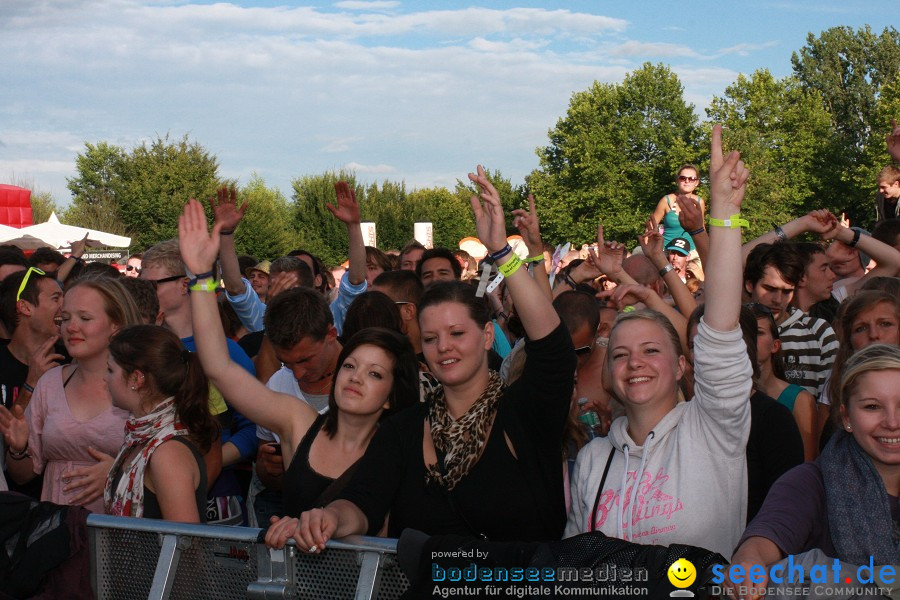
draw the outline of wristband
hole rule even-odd
[[[189,286],[189,290],[193,292],[215,292],[218,286],[218,282],[214,279],[207,279],[207,280],[200,282],[199,281]]]
[[[781,227],[776,225],[774,228],[774,233],[777,239],[777,242],[785,242],[789,239],[786,234]]]
[[[490,257],[492,258],[495,263],[513,251],[509,243],[507,243],[502,249],[494,253],[490,253]]]
[[[738,213],[724,220],[720,219],[710,218],[708,223],[712,226],[722,227],[734,229],[736,228],[749,227],[749,223],[747,220],[740,218],[740,213]]]
[[[659,270],[659,277],[664,278],[666,274],[675,270],[673,265],[671,264],[666,264],[664,267]]]
[[[214,271],[209,271],[197,275],[189,281],[189,286],[192,286],[198,283],[200,280],[214,277],[215,273]]]
[[[498,266],[499,271],[505,277],[503,278],[508,278],[520,268],[523,262],[517,255],[513,255],[511,259],[501,265]]]
[[[687,232],[688,234],[692,236],[699,235],[705,232],[707,230],[703,227],[697,229],[696,230]]]
[[[858,243],[861,236],[861,231],[857,228],[858,229],[853,229],[854,235],[853,234],[853,239],[847,244],[851,247],[855,247]]]
[[[544,262],[545,258],[543,254],[542,254],[527,258],[522,262],[529,263],[539,263]]]
[[[13,451],[11,447],[7,447],[7,450],[10,456],[13,460],[21,460],[28,456],[28,443],[26,440],[26,445],[21,451],[17,452]]]
[[[630,305],[626,305],[626,306],[622,308],[622,312],[628,313],[626,312],[632,312],[636,310],[634,306]]]
[[[33,387],[26,382],[22,384],[22,386],[23,388],[30,393],[34,394],[34,387]]]
[[[220,235],[231,235],[233,234],[235,230],[234,229],[230,230],[223,230],[225,229],[219,231]]]

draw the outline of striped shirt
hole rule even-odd
[[[799,385],[818,398],[822,395],[827,378],[832,368],[839,345],[834,331],[825,320],[814,318],[799,309],[791,307],[788,316],[779,326],[779,334],[782,346],[781,353],[785,369],[785,379],[790,383]]]

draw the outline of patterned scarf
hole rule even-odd
[[[449,414],[444,396],[443,387],[439,386],[429,397],[429,420],[433,442],[439,456],[443,455],[443,469],[437,464],[426,467],[426,483],[435,482],[449,490],[453,489],[470,470],[480,457],[487,438],[487,433],[505,386],[497,372],[491,371],[488,385],[470,409],[456,421]]]
[[[104,492],[104,499],[107,513],[111,515],[141,517],[144,511],[144,471],[155,449],[164,442],[178,435],[189,435],[187,429],[176,420],[174,397],[170,397],[158,405],[151,413],[139,418],[133,416],[125,423],[125,441],[114,462],[109,474]],[[113,482],[121,472],[114,491]],[[129,462],[125,463],[128,454],[133,454]]]
[[[834,434],[817,461],[822,472],[824,482],[828,520],[832,538],[839,559],[854,564],[867,564],[872,556],[876,565],[900,565],[900,532],[892,519],[888,495],[883,481],[869,456],[858,444],[853,436],[839,428]]]

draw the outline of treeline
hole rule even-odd
[[[538,198],[538,209],[547,241],[587,242],[594,238],[597,220],[602,220],[610,238],[632,240],[661,196],[674,189],[674,172],[683,163],[697,163],[703,175],[708,169],[708,136],[713,122],[726,124],[725,146],[740,149],[752,173],[744,208],[752,236],[816,207],[846,213],[853,224],[872,226],[876,174],[890,160],[883,143],[891,118],[900,118],[900,35],[893,26],[876,35],[868,26],[857,31],[843,26],[808,36],[806,45],[792,55],[793,75],[777,80],[766,69],[739,78],[712,100],[702,123],[684,97],[682,84],[668,66],[647,63],[617,84],[594,83],[590,89],[573,94],[567,114],[549,132],[549,144],[537,149],[540,165],[520,184],[514,184],[496,170],[489,172],[508,210],[523,206],[529,191]],[[250,206],[236,238],[238,250],[262,258],[275,257],[297,247],[305,247],[333,265],[346,259],[347,235],[324,207],[333,197],[333,181],[346,178],[355,187],[364,220],[377,222],[379,247],[396,250],[411,238],[414,221],[433,221],[436,244],[452,246],[475,231],[468,206],[472,188],[460,179],[453,191],[442,187],[407,190],[404,182],[386,181],[363,186],[352,173],[331,172],[294,178],[290,200],[254,174],[239,190]],[[218,160],[195,141],[160,138],[129,150],[106,143],[88,144],[77,158],[77,175],[68,182],[74,199],[63,221],[133,236],[136,250],[176,235],[177,217],[186,198],[214,196],[216,186],[229,183],[218,176]]]

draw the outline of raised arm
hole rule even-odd
[[[540,232],[540,228],[533,195],[528,194],[529,210],[517,209],[513,211],[514,223],[523,239],[528,250],[528,257],[543,257],[543,243]],[[532,272],[532,276],[546,296],[552,300],[553,296],[546,270],[538,260],[537,267]]]
[[[518,314],[529,337],[533,340],[542,339],[551,333],[561,322],[550,301],[533,278],[522,268],[515,268],[511,273],[504,273],[508,287]],[[499,194],[485,174],[483,167],[479,165],[476,173],[469,173],[468,177],[480,188],[480,196],[471,196],[471,204],[479,237],[490,253],[495,254],[507,248],[505,220]],[[507,271],[521,260],[510,250],[496,261],[501,272]]]
[[[645,255],[659,272],[669,291],[681,315],[689,316],[696,307],[696,301],[690,291],[675,270],[670,265],[664,253],[663,240],[651,219],[645,225],[645,233],[637,238]],[[704,238],[708,237],[703,233]]]
[[[346,181],[339,181],[334,184],[336,195],[337,206],[330,204],[325,205],[333,215],[347,226],[349,245],[349,267],[347,271],[347,276],[350,283],[357,286],[366,279],[366,254],[360,224],[360,210],[353,190]]]
[[[81,258],[85,251],[89,233],[86,233],[83,239],[72,242],[70,255],[57,271],[56,278],[61,284],[65,283],[75,265]]]
[[[703,319],[708,326],[719,331],[731,331],[737,328],[741,301],[742,273],[741,242],[741,229],[733,224],[729,226],[716,225],[716,221],[738,219],[746,189],[746,183],[749,173],[737,151],[724,156],[722,152],[722,125],[715,125],[712,132],[710,175],[710,253],[706,270],[706,288],[712,292],[707,295],[705,315]]]
[[[828,210],[813,210],[806,215],[792,220],[742,245],[742,263],[746,262],[746,258],[755,247],[761,244],[772,244],[791,239],[807,232],[811,232],[823,235],[833,230],[835,223],[835,218]]]
[[[234,239],[234,234],[245,213],[248,204],[246,200],[238,209],[236,202],[236,191],[234,186],[228,187],[224,186],[217,189],[217,199],[210,198],[209,202],[213,211],[216,225],[220,225],[220,240],[219,257],[225,289],[231,296],[236,296],[245,292],[245,288],[240,270]]]
[[[317,415],[313,409],[290,396],[272,391],[258,381],[247,371],[230,358],[214,294],[209,289],[198,289],[191,287],[191,307],[195,343],[203,369],[214,385],[235,408],[252,421],[278,433],[284,442],[292,445],[295,431],[300,428],[305,431]],[[204,274],[212,271],[219,248],[221,223],[216,223],[210,235],[208,231],[205,214],[200,203],[191,198],[179,219],[179,245],[183,261],[190,272]],[[211,284],[211,275],[199,279],[196,285]]]
[[[900,273],[900,251],[880,241],[869,235],[861,235],[856,231],[836,222],[834,231],[821,236],[826,239],[832,238],[838,242],[858,249],[866,254],[876,262],[876,267],[854,282],[847,285],[848,291],[852,294],[871,278],[880,276],[895,277]]]

